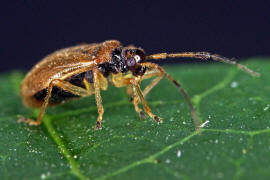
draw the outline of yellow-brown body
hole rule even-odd
[[[257,77],[258,73],[254,72],[246,67],[231,60],[217,55],[212,55],[206,52],[195,52],[173,53],[171,54],[163,53],[146,56],[144,52],[141,48],[137,48],[133,46],[122,47],[119,41],[115,40],[110,40],[102,43],[88,44],[79,45],[59,50],[47,56],[34,66],[30,72],[26,76],[21,85],[21,93],[24,105],[28,107],[36,107],[40,108],[40,113],[36,121],[22,117],[18,120],[34,125],[40,125],[47,106],[55,105],[69,99],[76,97],[95,95],[98,112],[98,117],[96,127],[98,130],[101,126],[101,122],[104,112],[101,99],[100,90],[107,90],[108,82],[117,87],[127,86],[127,92],[131,97],[136,111],[143,119],[144,115],[143,110],[139,107],[139,103],[141,103],[146,113],[153,119],[159,123],[163,120],[151,112],[151,110],[144,98],[159,81],[164,77],[171,81],[181,92],[189,106],[196,128],[200,127],[197,114],[188,95],[179,83],[166,73],[164,69],[155,63],[147,62],[148,59],[160,59],[181,57],[205,59],[211,58],[214,60],[236,65],[243,70]],[[140,86],[142,79],[156,77],[142,92]]]

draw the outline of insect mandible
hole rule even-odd
[[[153,60],[171,58],[195,58],[205,60],[209,59],[235,65],[253,76],[259,76],[259,74],[232,60],[219,55],[206,52],[161,53],[158,54],[146,55],[143,49],[132,46],[123,47],[119,41],[115,40],[109,40],[102,43],[88,44],[79,45],[59,50],[42,59],[39,63],[34,66],[24,79],[21,86],[21,93],[24,105],[28,107],[33,107],[40,108],[40,112],[36,121],[28,118],[20,117],[18,122],[25,122],[31,125],[40,125],[47,107],[59,104],[73,98],[93,95],[95,96],[98,112],[98,116],[95,128],[100,129],[104,110],[102,105],[102,101],[100,93],[101,90],[106,90],[108,86],[108,82],[117,87],[122,87],[126,86],[128,94],[132,97],[132,102],[137,113],[144,118],[144,112],[157,122],[161,122],[162,118],[154,114],[147,103],[145,97],[158,82],[164,77],[174,84],[181,92],[189,107],[196,128],[199,128],[199,123],[198,116],[187,93],[182,87],[180,83],[171,76],[159,65],[148,61]],[[143,90],[140,89],[141,80],[155,77],[147,87]],[[144,111],[139,107],[140,102],[142,104]]]

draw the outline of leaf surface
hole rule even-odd
[[[253,78],[231,66],[219,64],[193,65],[178,65],[165,67],[168,73],[181,82],[191,97],[202,122],[209,121],[204,127],[200,135],[194,131],[194,126],[187,106],[178,90],[168,81],[164,79],[154,88],[146,98],[153,112],[164,119],[163,123],[157,124],[149,118],[140,120],[126,94],[125,89],[112,87],[102,93],[104,108],[103,130],[94,131],[92,127],[96,124],[97,112],[94,96],[78,99],[55,107],[49,108],[41,126],[35,127],[17,122],[17,115],[36,117],[39,112],[25,108],[22,104],[19,89],[20,83],[23,78],[23,73],[13,72],[0,75],[0,179],[120,179],[241,179],[264,179],[270,176],[270,73],[270,63],[266,60],[254,59],[244,62],[251,68],[261,73],[261,78]],[[148,81],[143,84],[145,88]]]

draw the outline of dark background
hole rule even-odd
[[[14,69],[29,69],[44,56],[58,49],[84,42],[90,43],[95,42],[101,42],[108,39],[116,39],[121,41],[125,45],[132,44],[144,48],[147,53],[187,51],[207,51],[220,54],[229,57],[236,57],[241,59],[256,56],[270,56],[270,50],[269,44],[270,36],[270,8],[269,3],[262,3],[258,1],[217,1],[213,2],[199,1],[195,2],[189,1],[151,1],[147,0],[143,1],[128,0],[124,1],[101,1],[97,0],[93,1],[73,1],[70,3],[67,1],[56,1],[40,0],[36,1],[24,0],[1,3],[0,16],[1,20],[0,35],[1,39],[0,48],[0,57],[1,61],[0,72],[7,71]],[[178,62],[182,60],[173,60]]]

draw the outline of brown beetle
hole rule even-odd
[[[149,60],[184,57],[189,58],[208,59],[236,65],[243,70],[254,76],[259,76],[259,74],[236,62],[221,56],[204,52],[195,52],[173,53],[171,54],[163,53],[146,56],[143,49],[132,46],[122,47],[119,41],[114,40],[110,40],[102,43],[80,45],[59,50],[49,55],[43,59],[36,65],[32,69],[26,76],[21,85],[21,94],[23,99],[23,103],[28,107],[37,107],[41,108],[37,121],[22,117],[18,120],[34,125],[40,125],[47,106],[56,105],[67,100],[75,97],[95,95],[98,112],[98,117],[96,126],[97,130],[101,127],[101,123],[104,110],[103,109],[100,90],[106,90],[108,85],[108,81],[113,85],[117,87],[127,86],[127,92],[131,96],[136,112],[143,118],[144,114],[138,104],[142,103],[145,112],[153,119],[158,122],[162,122],[161,118],[152,113],[147,103],[144,98],[157,83],[164,77],[171,81],[174,85],[178,87],[188,104],[196,127],[199,127],[198,117],[196,113],[189,97],[179,82],[173,79],[170,75],[166,73],[164,69],[155,63],[147,62]],[[142,92],[140,86],[142,80],[147,78],[156,77]]]

